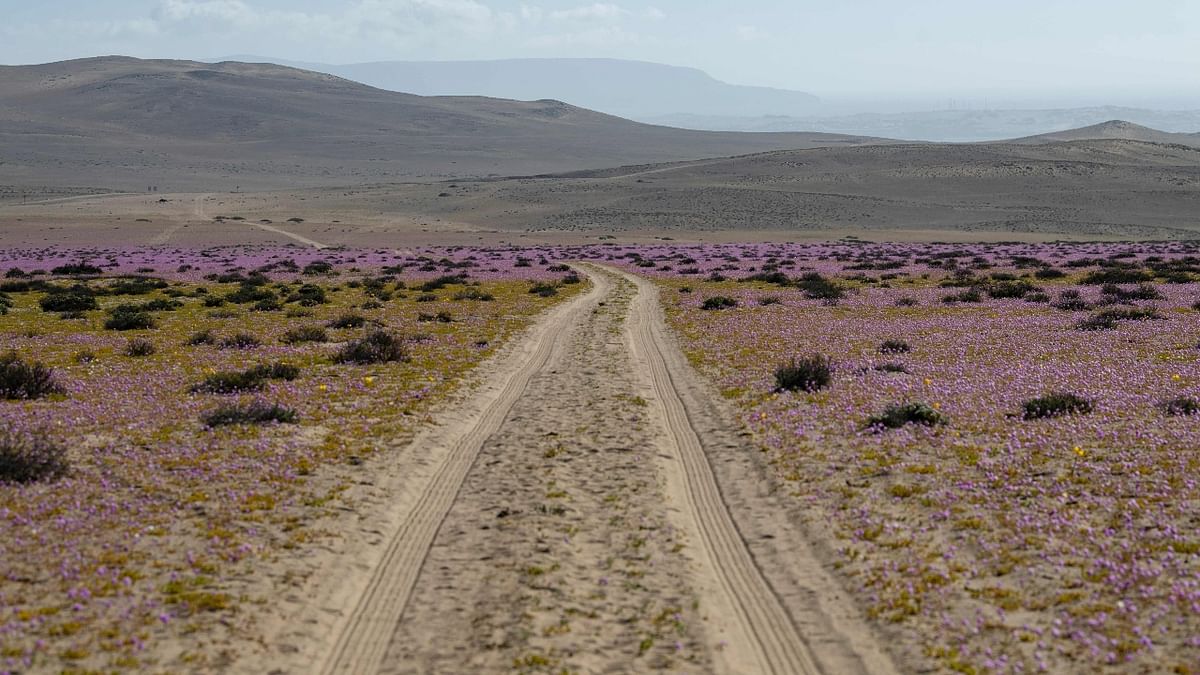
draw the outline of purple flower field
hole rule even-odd
[[[399,254],[277,248],[188,252],[159,250],[0,251],[0,561],[0,670],[127,670],[153,666],[155,644],[235,620],[248,599],[231,592],[228,581],[254,562],[319,541],[321,516],[335,505],[345,483],[318,469],[326,465],[352,467],[410,435],[477,364],[542,310],[583,287],[558,283],[568,276],[535,253],[484,250]],[[220,410],[246,415],[274,404],[278,422],[221,425],[204,421]],[[349,345],[377,332],[390,337],[388,352],[339,356]],[[51,384],[39,390],[31,369],[39,363],[51,370]],[[535,281],[552,290],[534,295]],[[199,656],[184,653],[177,664]]]
[[[941,666],[959,672],[1093,672],[1109,667],[1136,672],[1189,672],[1200,659],[1200,538],[1197,534],[1200,456],[1200,257],[1188,244],[928,246],[843,243],[817,246],[765,245],[643,248],[620,260],[630,269],[660,278],[669,317],[691,358],[740,409],[785,484],[812,512],[811,526],[835,542],[832,558],[873,617]],[[779,390],[775,369],[814,353],[831,360],[828,386]],[[882,421],[889,406],[923,404],[929,415],[889,429]],[[1052,393],[1076,394],[1091,409],[1047,407],[1025,404]]]
[[[5,443],[46,439],[64,449],[70,467],[61,478],[0,483],[0,670],[34,667],[143,668],[156,640],[197,631],[235,617],[246,600],[230,593],[226,581],[241,564],[310,545],[344,485],[316,480],[322,466],[355,466],[394,439],[406,437],[474,366],[538,312],[577,291],[564,262],[591,259],[656,279],[668,318],[690,359],[737,409],[781,482],[810,515],[807,525],[871,619],[898,644],[945,670],[961,672],[1195,672],[1200,659],[1200,304],[1200,247],[1190,243],[882,244],[845,240],[836,243],[537,247],[523,249],[321,250],[299,248],[50,250],[0,250],[0,351],[52,367],[59,389],[40,397],[0,399]],[[407,360],[362,364],[338,361],[342,348],[377,328],[396,334]],[[207,427],[202,419],[224,404],[246,407],[255,402],[284,405],[297,421]],[[297,367],[297,377],[247,374],[278,365]],[[138,338],[151,342],[152,354],[133,356]],[[136,276],[164,280],[139,291]],[[529,293],[542,281],[558,295]]]

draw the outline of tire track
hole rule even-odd
[[[635,357],[643,366],[659,405],[667,433],[667,451],[682,469],[683,493],[687,514],[699,535],[702,559],[715,579],[720,596],[712,599],[718,608],[731,610],[726,627],[732,636],[729,667],[736,672],[770,673],[804,675],[822,672],[788,612],[757,566],[727,508],[704,450],[675,383],[664,352],[664,328],[658,313],[657,290],[649,281],[615,270],[608,270],[637,284],[639,292],[632,309],[629,329],[630,345]]]
[[[516,367],[508,374],[500,391],[453,425],[422,434],[411,445],[417,453],[445,453],[445,458],[429,480],[416,503],[390,538],[382,558],[349,618],[340,632],[328,659],[321,669],[323,673],[373,673],[379,670],[396,627],[402,616],[434,537],[451,506],[482,444],[500,428],[514,404],[523,394],[533,376],[544,367],[561,347],[561,337],[567,329],[608,293],[611,283],[607,275],[592,275],[593,287],[587,294],[554,311],[540,322],[525,338],[532,347],[519,353]]]

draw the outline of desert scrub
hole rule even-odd
[[[705,299],[701,305],[701,310],[721,310],[738,306],[737,300],[726,296],[713,296]]]
[[[320,326],[304,326],[288,329],[282,337],[281,341],[286,344],[297,344],[309,342],[323,343],[328,341],[328,335],[325,329]]]
[[[283,424],[290,424],[298,422],[298,415],[295,410],[276,404],[258,401],[247,403],[224,404],[207,413],[202,418],[203,423],[209,427],[215,427],[233,425],[278,423]]]
[[[1022,405],[1022,419],[1031,420],[1078,414],[1086,414],[1092,412],[1094,405],[1092,401],[1072,393],[1062,392],[1052,392],[1040,397],[1025,401]]]
[[[243,371],[223,371],[210,374],[202,382],[192,385],[188,390],[194,393],[230,394],[251,391],[258,391],[264,388],[267,381],[272,380],[294,381],[299,375],[299,367],[285,363],[275,363],[268,365],[259,365]]]
[[[65,389],[57,379],[53,369],[40,362],[25,362],[13,350],[0,356],[0,398],[32,400],[52,395],[65,393]]]
[[[154,343],[147,339],[143,338],[133,338],[127,342],[124,351],[125,355],[133,358],[144,357],[152,355],[156,352],[156,347]]]
[[[0,428],[0,483],[17,483],[50,482],[67,474],[69,466],[65,447],[51,438],[44,432],[19,431],[9,428]]]
[[[774,373],[777,391],[801,391],[812,392],[829,386],[832,378],[833,368],[829,358],[819,354],[813,354],[800,359],[793,359],[789,363],[779,366]]]
[[[337,351],[333,358],[336,363],[349,363],[362,365],[369,364],[405,361],[409,360],[409,353],[402,339],[386,331],[379,330],[370,333],[362,338],[351,341]]]
[[[924,402],[910,402],[888,406],[884,411],[868,418],[866,424],[867,428],[886,429],[896,429],[909,424],[916,424],[930,427],[947,423],[946,417],[935,408]]]

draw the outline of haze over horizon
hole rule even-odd
[[[0,63],[28,64],[107,54],[152,58],[215,60],[229,54],[252,53],[288,60],[342,64],[378,61],[474,60],[574,57],[631,59],[698,68],[725,82],[807,91],[823,98],[831,112],[887,112],[975,108],[1034,108],[1111,105],[1178,109],[1200,107],[1200,5],[1179,0],[1148,0],[1135,9],[1120,1],[1016,0],[1001,7],[951,5],[933,0],[893,3],[876,0],[838,4],[774,0],[750,3],[719,2],[698,6],[678,0],[623,2],[480,0],[356,0],[348,4],[321,0],[121,0],[99,4],[80,0],[65,0],[51,4],[11,7],[0,35]]]

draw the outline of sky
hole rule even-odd
[[[214,59],[235,54],[252,54],[291,60],[340,64],[384,60],[443,60],[539,57],[613,57],[697,67],[726,82],[806,90],[828,99],[914,99],[943,107],[1014,107],[1035,102],[1200,107],[1200,0],[707,0],[622,0],[616,3],[575,0],[45,0],[0,0],[0,64],[28,64],[107,54],[154,58]]]

